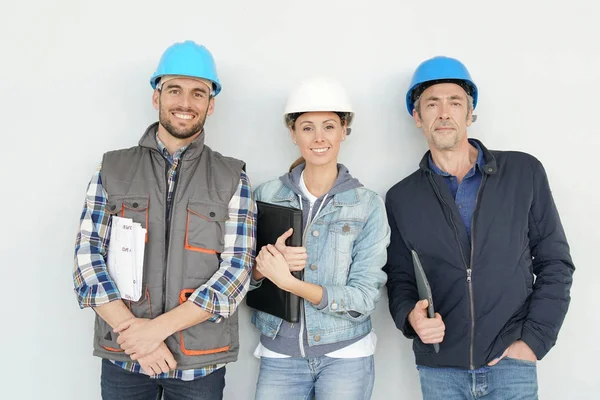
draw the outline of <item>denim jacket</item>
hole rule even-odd
[[[386,274],[382,271],[387,259],[387,249],[390,239],[390,231],[383,201],[376,193],[362,186],[332,195],[333,199],[323,207],[304,233],[304,245],[307,250],[308,258],[304,274],[304,281],[323,286],[327,290],[328,302],[324,308],[318,309],[308,301],[303,302],[304,312],[309,345],[329,344],[352,339],[369,333],[371,329],[370,315],[381,296],[380,290],[386,282]],[[255,200],[296,208],[301,208],[298,196],[278,179],[261,184],[254,192]],[[255,310],[252,317],[252,322],[265,336],[275,338],[282,324],[282,319],[260,311]]]

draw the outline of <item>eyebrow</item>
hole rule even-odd
[[[177,84],[169,84],[167,83],[166,89],[170,89],[174,88],[182,90],[184,89],[179,85]],[[207,89],[201,86],[193,89],[191,90],[195,91],[199,91],[205,94],[208,94],[209,92]]]
[[[308,120],[301,122],[300,125],[310,123],[310,124],[314,124],[314,122],[310,120]],[[334,123],[336,122],[335,119],[329,119],[322,122],[322,124],[324,124],[330,122],[334,122]]]
[[[462,96],[458,95],[453,95],[448,98],[451,100],[460,100],[464,101],[466,99]],[[425,98],[425,101],[440,101],[440,97],[436,96],[432,96]]]
[[[166,89],[177,88],[177,89],[181,89],[183,88],[179,85],[175,84],[169,84],[167,83]]]
[[[194,91],[198,91],[204,93],[204,94],[208,94],[210,92],[204,87],[198,87],[193,89]]]

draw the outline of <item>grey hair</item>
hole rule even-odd
[[[413,105],[414,103],[414,108],[419,116],[421,118],[420,96],[419,96],[414,100]],[[468,110],[468,112],[472,112],[474,108],[474,101],[473,97],[469,94],[467,94]],[[472,118],[474,123],[477,118],[477,116],[473,115]]]

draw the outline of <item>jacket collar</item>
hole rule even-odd
[[[496,159],[492,153],[484,146],[482,142],[477,139],[470,138],[469,140],[476,142],[479,146],[483,153],[486,163],[483,165],[482,170],[484,174],[492,175],[496,173],[498,169]],[[419,168],[424,171],[433,173],[429,165],[429,159],[431,152],[429,149],[425,154],[421,160],[419,164]]]
[[[198,137],[188,145],[188,147],[182,155],[182,159],[187,160],[191,160],[199,158],[204,148],[205,135],[205,131],[203,129]],[[159,122],[155,122],[148,127],[138,143],[139,146],[147,148],[158,151],[158,145],[156,141],[156,135],[158,128]]]

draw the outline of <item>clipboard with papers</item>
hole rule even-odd
[[[426,275],[418,255],[415,250],[411,250],[415,275],[416,282],[418,291],[419,300],[428,299],[428,306],[427,310],[428,318],[435,318],[435,313],[432,296],[432,292]],[[439,353],[439,344],[432,344],[436,353]]]
[[[146,229],[142,228],[141,224],[133,222],[132,219],[115,216],[113,216],[106,263],[109,274],[115,283],[122,298],[131,301],[137,301],[141,298],[142,288],[144,256]]]

